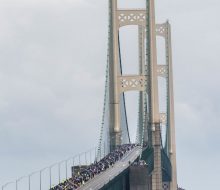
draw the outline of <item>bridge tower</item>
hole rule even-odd
[[[170,190],[177,190],[176,167],[176,156],[175,137],[174,114],[173,91],[173,84],[171,50],[171,42],[170,25],[168,22],[161,24],[155,24],[155,9],[154,0],[146,0],[146,9],[139,9],[119,10],[117,4],[118,4],[117,0],[109,0],[109,33],[108,56],[108,94],[109,114],[109,140],[110,150],[123,143],[122,137],[121,108],[122,103],[121,94],[122,94],[128,91],[139,91],[139,121],[137,139],[140,144],[146,144],[154,149],[153,154],[154,167],[151,179],[152,182],[151,187],[152,190],[162,190],[163,183],[162,174],[162,149],[164,149],[170,161],[172,168],[172,179],[168,185]],[[138,25],[139,35],[139,75],[130,74],[125,76],[122,72],[120,57],[119,28],[127,25]],[[159,113],[159,106],[158,83],[158,77],[163,77],[166,79],[167,87],[167,113]],[[156,36],[161,36],[165,38],[166,60],[166,65],[157,65],[157,59]],[[161,124],[164,122],[167,128],[166,137],[166,146],[163,148],[161,137]]]

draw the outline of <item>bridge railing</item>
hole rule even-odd
[[[63,160],[55,163],[36,171],[30,173],[30,174],[22,176],[13,181],[8,182],[4,184],[1,186],[1,190],[48,190],[52,187],[58,184],[67,179],[71,178],[75,171],[76,172],[77,172],[77,168],[80,168],[84,166],[92,164],[95,160],[99,160],[101,158],[97,158],[97,146],[86,151]]]

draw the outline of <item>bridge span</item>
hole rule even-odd
[[[129,168],[131,162],[132,164],[140,155],[142,150],[140,146],[137,146],[129,152],[111,168],[108,169],[102,173],[96,176],[92,179],[88,181],[85,185],[77,189],[80,190],[96,190],[101,189],[104,185],[108,184],[108,183],[119,175],[124,171]]]

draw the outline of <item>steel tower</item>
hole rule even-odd
[[[146,9],[133,9],[125,10],[118,9],[117,0],[109,0],[109,37],[108,58],[109,62],[108,67],[108,73],[109,117],[109,142],[110,150],[112,150],[118,145],[122,144],[122,135],[121,110],[120,108],[122,103],[120,98],[121,94],[130,91],[139,91],[139,124],[137,130],[137,142],[141,144],[146,144],[154,148],[154,169],[152,173],[152,190],[162,190],[163,182],[162,178],[161,149],[164,149],[170,161],[172,168],[172,180],[168,184],[170,190],[177,190],[176,163],[176,152],[175,137],[174,114],[173,85],[172,60],[171,49],[171,38],[170,25],[168,22],[161,24],[155,24],[155,7],[154,0],[146,0]],[[119,28],[127,25],[138,25],[139,35],[139,75],[125,75],[121,72],[119,30]],[[158,81],[158,77],[162,77],[166,80],[167,104],[167,109],[166,113],[160,113],[159,108]],[[166,59],[166,65],[157,65],[157,59],[156,36],[164,37],[165,41]],[[165,123],[166,129],[166,144],[163,148],[161,141],[161,125]]]

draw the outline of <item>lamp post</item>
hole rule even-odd
[[[31,190],[31,176],[39,172],[40,171],[34,171],[36,172],[32,172],[32,173],[28,175],[28,180],[29,190]]]
[[[60,183],[61,177],[61,173],[60,169],[61,165],[62,162],[59,162],[58,165],[58,171],[59,181],[59,185]]]
[[[72,157],[73,164],[72,171],[72,178],[75,173],[74,169],[75,163],[75,158],[77,158],[77,156],[73,156],[75,157]]]
[[[105,141],[103,146],[105,147],[103,147],[104,151],[104,158],[106,153],[105,146]]]
[[[16,183],[13,181],[9,182],[8,182],[2,186],[2,190],[4,190],[5,187],[13,183]]]
[[[61,161],[58,163],[58,173],[59,179],[59,183],[61,183],[61,164],[65,162],[65,160]]]
[[[98,158],[97,159],[96,150],[96,146],[95,149],[95,162],[96,162]]]
[[[52,168],[56,165],[58,164],[56,163],[50,166],[49,165],[49,170],[50,184],[50,190],[52,187]]]
[[[97,155],[96,151],[97,147],[94,147],[94,158],[93,163],[97,161],[97,156],[96,153]]]
[[[85,152],[85,164],[87,167],[88,162],[87,164],[87,152]]]
[[[90,157],[90,164],[92,164],[92,150],[91,148],[89,153]]]
[[[16,190],[18,190],[18,182],[22,180],[22,179],[27,177],[28,176],[23,176],[21,177],[15,180],[17,181],[15,182],[16,184]]]
[[[80,158],[80,153],[79,155],[79,168],[81,168],[81,166],[80,161],[81,163]]]
[[[40,190],[42,189],[42,172],[49,168],[50,167],[46,167],[40,170]]]
[[[67,171],[67,167],[68,161],[70,159],[65,160],[65,168],[66,172],[65,170],[66,174],[66,181],[67,179],[67,174],[68,176]]]

